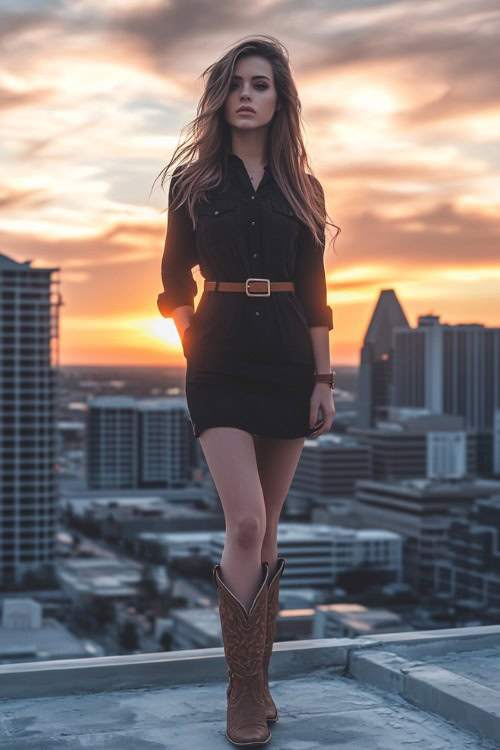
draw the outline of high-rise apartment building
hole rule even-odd
[[[458,415],[464,417],[464,426],[482,433],[492,430],[494,410],[500,408],[500,328],[488,328],[481,324],[464,324],[452,325],[440,323],[438,315],[419,316],[417,329],[395,329],[393,333],[393,403],[397,406],[425,407],[432,412]]]
[[[56,476],[57,438],[57,383],[59,362],[58,334],[58,308],[62,304],[59,288],[58,268],[31,268],[31,261],[18,262],[0,253],[0,581],[22,583],[24,573],[52,563],[55,555],[58,497]]]
[[[393,334],[393,388],[392,393],[394,405],[424,407],[435,413],[463,416],[465,429],[477,433],[477,473],[490,474],[493,470],[493,443],[492,436],[495,410],[500,408],[500,328],[488,328],[481,324],[464,324],[452,325],[440,323],[438,315],[419,316],[417,329],[394,329]]]
[[[117,489],[179,487],[191,479],[191,467],[194,461],[192,429],[190,433],[185,397],[173,397],[140,399],[124,396],[100,396],[88,400],[87,431],[87,480],[89,489]]]
[[[419,316],[417,327],[410,327],[393,290],[382,290],[371,319],[362,347],[358,384],[358,428],[377,428],[377,422],[386,418],[389,407],[409,407],[425,409],[430,414],[442,414],[463,417],[464,429],[470,434],[475,432],[476,450],[476,469],[479,474],[490,474],[497,470],[493,467],[493,451],[494,412],[500,408],[500,328],[490,328],[478,323],[462,323],[455,325],[441,323],[438,316],[432,314]],[[451,435],[435,437],[431,452],[441,462],[446,461],[452,471],[459,474],[459,464],[464,462],[464,437],[457,437],[453,445]],[[457,459],[458,451],[462,450],[462,459]]]

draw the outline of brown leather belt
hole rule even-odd
[[[270,296],[270,292],[281,291],[295,291],[295,286],[293,281],[272,281],[265,279],[253,277],[249,277],[243,282],[231,282],[204,280],[204,291],[215,291],[244,292],[250,297]]]

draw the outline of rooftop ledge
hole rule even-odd
[[[270,725],[273,748],[322,749],[339,743],[343,748],[373,749],[375,736],[380,747],[397,748],[416,743],[427,750],[500,748],[500,625],[384,634],[354,638],[331,638],[275,643],[270,668],[271,691],[280,710],[280,721]],[[0,665],[0,749],[5,750],[71,750],[88,746],[127,750],[197,747],[210,741],[210,748],[230,746],[225,736],[227,667],[222,647],[145,654],[31,662]]]

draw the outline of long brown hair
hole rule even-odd
[[[206,85],[198,105],[196,118],[189,124],[185,143],[178,145],[170,161],[157,177],[162,175],[161,184],[162,189],[170,167],[178,161],[182,162],[174,170],[175,186],[169,208],[176,208],[185,202],[194,229],[196,225],[194,206],[198,199],[207,200],[204,191],[218,187],[224,181],[227,188],[227,160],[231,147],[230,127],[224,116],[224,103],[229,92],[236,60],[251,55],[258,55],[268,60],[272,67],[277,95],[282,107],[275,112],[269,125],[268,138],[268,152],[270,169],[278,186],[293,208],[298,218],[309,227],[318,246],[323,247],[326,223],[338,228],[335,239],[341,229],[328,220],[322,186],[312,173],[301,132],[301,105],[290,69],[288,51],[274,36],[258,35],[238,42],[202,73]]]

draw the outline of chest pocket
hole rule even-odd
[[[201,235],[205,242],[209,243],[234,237],[237,233],[237,213],[236,209],[237,205],[235,201],[227,199],[216,199],[207,204],[202,204],[198,206],[197,211],[198,224]]]
[[[288,244],[293,242],[296,239],[301,223],[295,212],[287,201],[278,199],[274,199],[271,203],[271,210],[269,213],[269,234],[280,239]]]

